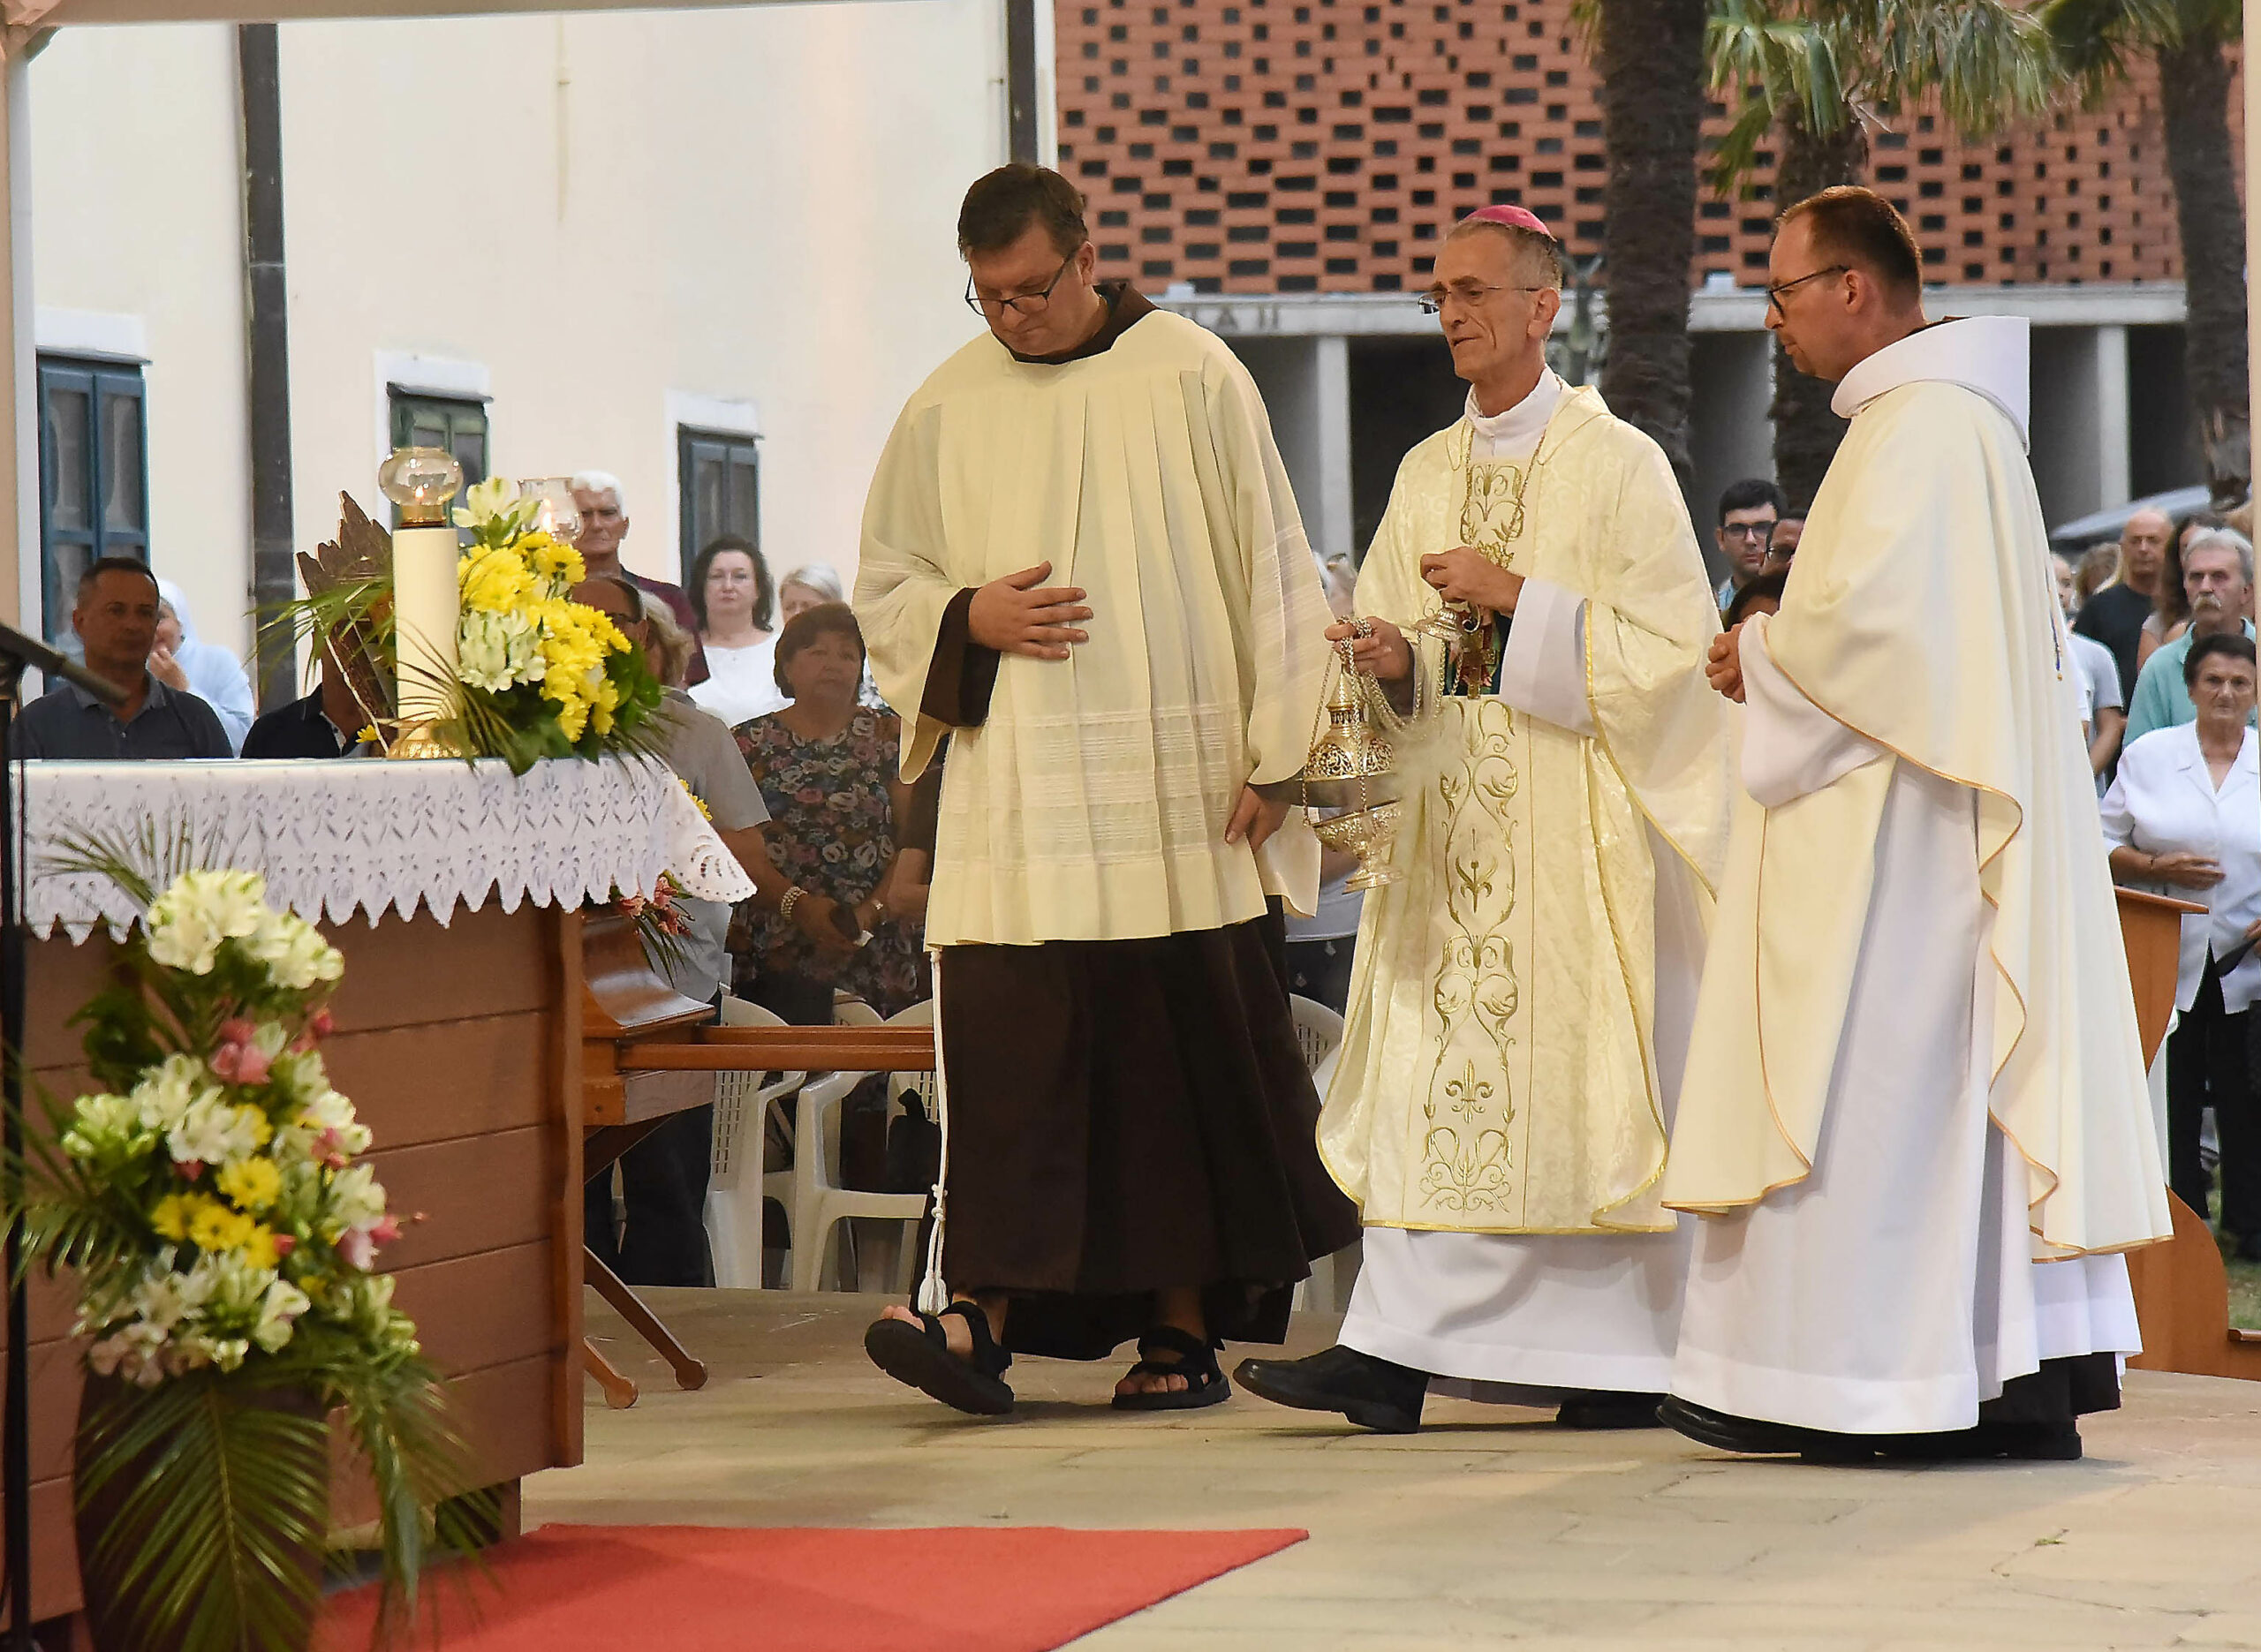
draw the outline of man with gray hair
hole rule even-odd
[[[2149,732],[2194,721],[2197,713],[2183,678],[2183,663],[2197,637],[2241,630],[2250,639],[2256,633],[2249,616],[2253,595],[2252,547],[2244,537],[2225,527],[2204,532],[2195,536],[2183,549],[2183,582],[2191,611],[2189,627],[2182,637],[2159,647],[2144,665],[2130,699],[2122,750]]]
[[[1425,300],[1470,391],[1463,417],[1407,454],[1358,578],[1356,618],[1328,631],[1395,695],[1411,698],[1417,672],[1434,690],[1433,724],[1409,743],[1392,881],[1367,895],[1353,962],[1348,1015],[1318,1134],[1327,1167],[1363,1211],[1364,1263],[1336,1346],[1303,1359],[1246,1361],[1238,1379],[1259,1397],[1388,1432],[1416,1429],[1430,1392],[1553,1409],[1566,1428],[1652,1427],[1670,1376],[1693,1224],[1655,1198],[1702,961],[1704,922],[1727,841],[1729,722],[1702,671],[1720,622],[1689,514],[1662,451],[1585,388],[1565,385],[1544,358],[1563,277],[1561,247],[1535,214],[1502,204],[1464,218],[1441,244]],[[1432,637],[1448,613],[1462,642],[1449,655]]]
[[[684,684],[688,687],[704,682],[710,674],[703,650],[699,645],[699,621],[685,592],[680,586],[644,576],[623,566],[618,549],[630,526],[623,486],[616,475],[600,470],[583,470],[571,476],[570,487],[581,517],[575,545],[582,554],[587,577],[624,577],[640,591],[659,598],[693,639],[693,651]]]

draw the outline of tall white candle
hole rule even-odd
[[[442,526],[401,527],[392,532],[398,713],[405,730],[415,729],[445,717],[457,663],[459,618],[458,545],[455,529]]]
[[[428,728],[446,715],[456,674],[460,602],[457,537],[448,523],[448,502],[461,487],[464,472],[452,455],[435,448],[407,448],[396,450],[379,470],[379,487],[399,509],[401,524],[392,533],[397,700],[402,737],[392,747],[395,756],[435,755]]]

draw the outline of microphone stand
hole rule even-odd
[[[21,1163],[24,1146],[23,1077],[26,1015],[27,937],[24,906],[25,796],[20,764],[11,749],[16,694],[27,666],[76,684],[110,705],[124,700],[125,692],[29,636],[0,623],[0,1204],[12,1212],[0,1247],[0,1269],[6,1279],[5,1408],[0,1410],[0,1524],[4,1524],[4,1575],[10,1613],[0,1643],[6,1652],[39,1652],[32,1627],[28,1292],[21,1264],[23,1234]]]

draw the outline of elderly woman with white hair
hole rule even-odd
[[[788,623],[800,613],[824,604],[846,602],[844,588],[839,573],[828,563],[810,562],[796,568],[777,583],[777,603],[779,624]],[[867,661],[858,693],[858,704],[877,710],[888,709],[879,694]],[[941,753],[928,767],[934,786],[940,787]]]
[[[838,603],[847,600],[841,577],[829,563],[812,562],[798,566],[779,580],[777,592],[778,618],[782,625],[807,609],[826,603]]]
[[[172,581],[159,577],[160,614],[155,645],[147,662],[150,674],[173,690],[188,692],[208,703],[219,719],[232,752],[239,752],[257,714],[253,691],[243,666],[229,649],[200,640],[183,588]]]

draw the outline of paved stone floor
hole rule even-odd
[[[652,1292],[651,1298],[711,1368],[707,1387],[688,1394],[591,1296],[590,1327],[646,1390],[634,1409],[610,1413],[588,1388],[586,1463],[526,1483],[528,1524],[554,1520],[845,1526],[1300,1527],[1311,1540],[1079,1641],[1099,1652],[1476,1647],[1757,1652],[1783,1648],[2261,1647],[2261,1384],[2131,1372],[2122,1411],[2089,1422],[2081,1464],[1849,1469],[1730,1460],[1665,1431],[1594,1435],[1557,1430],[1538,1412],[1433,1402],[1418,1436],[1371,1437],[1243,1397],[1188,1418],[1116,1416],[1102,1402],[1119,1369],[1024,1361],[1012,1374],[1024,1409],[1002,1423],[959,1417],[884,1379],[861,1356],[859,1333],[880,1299],[729,1292]],[[1291,1352],[1325,1346],[1331,1323],[1314,1316],[1298,1324]]]

